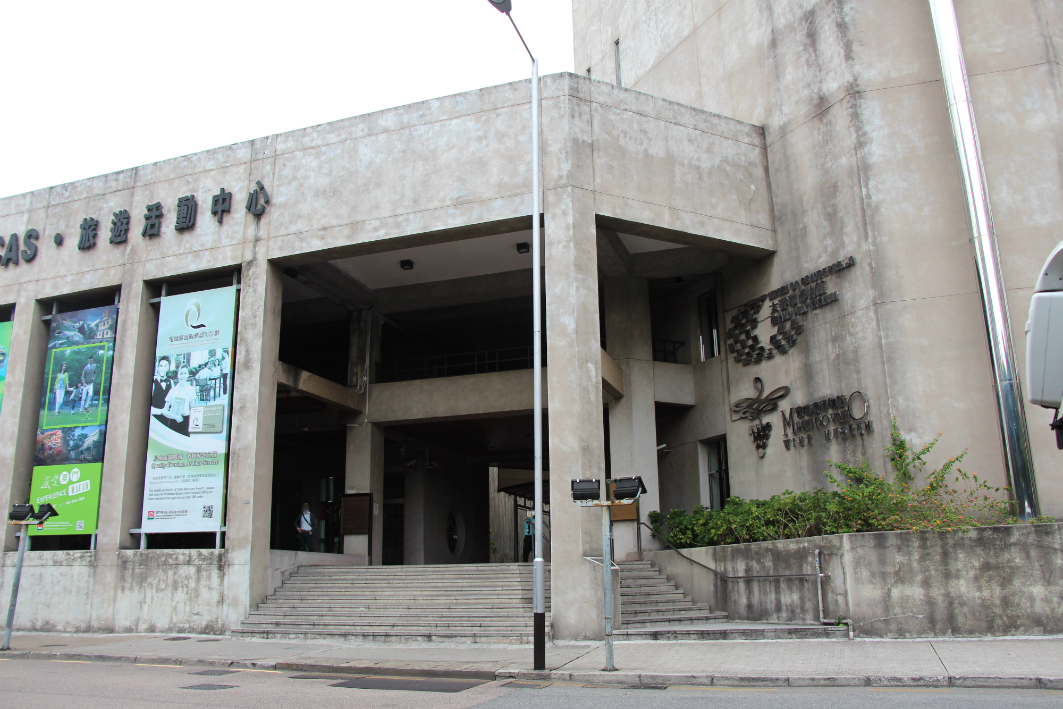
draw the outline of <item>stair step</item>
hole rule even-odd
[[[848,639],[848,629],[844,626],[826,626],[738,627],[732,627],[728,622],[720,622],[708,627],[685,628],[680,625],[671,625],[664,627],[633,628],[614,631],[613,638],[618,641],[677,640],[698,641],[705,640],[770,640],[793,639]]]

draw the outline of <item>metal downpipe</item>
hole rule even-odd
[[[1018,376],[1006,296],[987,185],[953,0],[929,0],[945,89],[971,230],[973,253],[977,271],[992,364],[1005,464],[1020,518],[1027,519],[1040,514],[1021,386]]]

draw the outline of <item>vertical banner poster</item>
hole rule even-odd
[[[33,505],[51,503],[59,514],[43,527],[30,528],[30,535],[92,534],[96,532],[103,458],[118,310],[116,305],[52,315],[46,355],[44,390],[39,418],[30,500]]]
[[[0,407],[2,407],[3,396],[5,387],[10,348],[11,333],[13,324],[11,321],[0,323]]]
[[[217,532],[223,524],[232,386],[232,364],[237,287],[231,287],[165,297],[161,300],[154,378],[152,385],[149,433],[141,527],[144,533],[197,532]]]

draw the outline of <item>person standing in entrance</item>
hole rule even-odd
[[[524,533],[522,555],[524,563],[528,562],[528,558],[533,549],[533,541],[535,521],[534,514],[524,519]]]
[[[306,551],[310,552],[314,551],[313,544],[313,529],[316,522],[316,518],[310,511],[309,503],[304,502],[299,517],[295,520],[295,525],[299,540],[299,551]]]

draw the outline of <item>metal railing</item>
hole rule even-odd
[[[652,343],[653,349],[653,357],[654,361],[673,363],[678,363],[678,350],[684,346],[686,342],[660,339],[654,339]]]
[[[496,349],[453,354],[434,355],[417,358],[378,362],[376,366],[376,382],[382,383],[437,378],[529,369],[533,368],[533,350],[531,346]],[[545,367],[545,351],[543,359]]]

